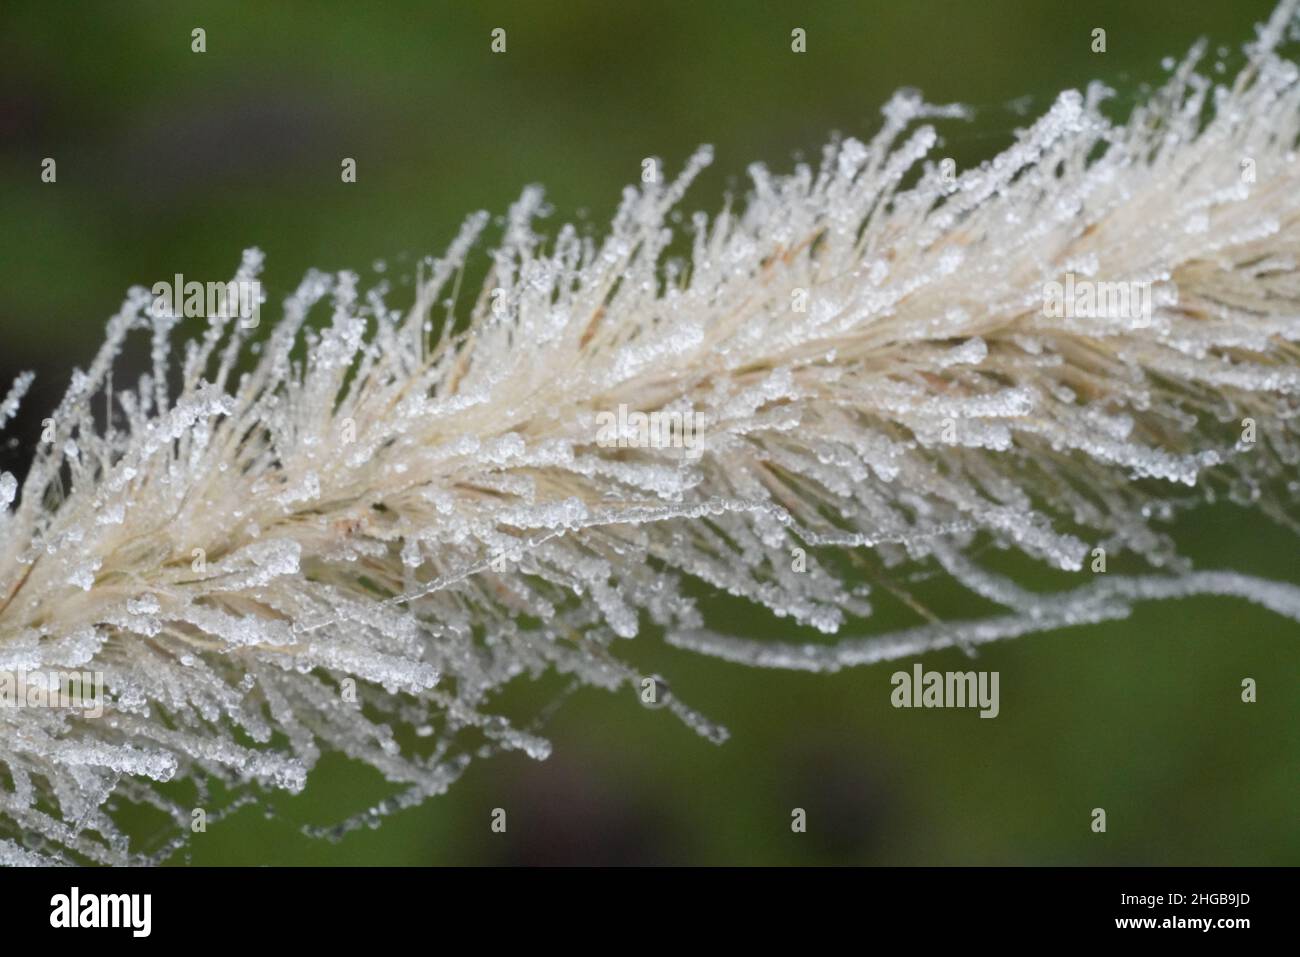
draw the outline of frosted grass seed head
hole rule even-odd
[[[675,180],[657,175],[626,191],[606,234],[596,240],[567,225],[546,240],[534,228],[542,193],[528,188],[510,211],[486,281],[465,322],[444,305],[488,220],[479,213],[421,274],[414,302],[401,312],[350,273],[306,275],[252,355],[246,325],[217,314],[172,355],[177,318],[136,288],[108,323],[105,344],[53,412],[24,482],[0,475],[0,672],[63,669],[102,673],[108,701],[99,719],[55,708],[0,707],[0,860],[134,862],[164,859],[178,843],[140,848],[117,826],[115,808],[126,802],[157,808],[183,836],[218,782],[234,790],[234,808],[271,789],[300,790],[323,752],[337,751],[380,772],[395,794],[335,833],[446,790],[472,758],[511,748],[544,758],[550,743],[494,711],[494,695],[510,682],[554,672],[577,684],[646,693],[645,677],[619,658],[619,641],[660,629],[672,644],[748,664],[825,671],[1125,616],[1137,602],[1205,593],[1243,598],[1300,621],[1300,589],[1224,571],[1193,571],[1161,526],[1164,517],[1207,498],[1232,497],[1295,529],[1300,319],[1300,85],[1295,64],[1276,52],[1297,5],[1281,5],[1232,83],[1218,86],[1197,73],[1198,47],[1123,125],[1104,116],[1105,87],[1066,92],[1001,155],[968,171],[936,163],[933,121],[960,114],[904,92],[890,101],[874,138],[831,143],[819,163],[779,177],[756,165],[746,206],[692,219],[686,265],[665,264],[672,212],[711,154],[700,150]],[[872,593],[844,554],[870,562],[886,586],[907,569],[936,569],[1001,610],[986,617],[872,634]],[[812,644],[744,639],[714,632],[690,594],[691,581],[764,607],[790,625],[858,636]],[[986,566],[984,542],[1086,578],[1062,593],[1038,594]],[[153,368],[134,387],[112,391],[110,373],[128,335],[150,336]],[[651,700],[715,741],[725,734],[652,677]],[[1148,574],[1097,573],[1097,551],[1143,561]],[[234,278],[240,289],[260,281],[262,255],[250,249]],[[20,377],[0,407],[0,423],[12,416],[32,377]],[[1140,309],[1118,304],[1116,289],[1139,290]],[[91,406],[108,402],[112,416],[98,426]]]

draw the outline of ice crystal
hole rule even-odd
[[[694,217],[683,244],[670,225],[691,180],[712,158],[702,149],[676,180],[629,188],[602,239],[565,225],[548,240],[534,230],[542,193],[529,188],[510,212],[481,295],[457,313],[460,274],[489,217],[472,215],[443,257],[424,261],[413,306],[399,313],[350,273],[307,275],[264,340],[219,315],[172,357],[173,316],[153,314],[146,290],[132,289],[89,368],[76,372],[23,484],[0,475],[0,666],[14,672],[83,670],[104,675],[103,714],[56,708],[0,708],[1,863],[155,860],[120,831],[114,812],[125,801],[159,808],[182,833],[213,780],[233,788],[235,809],[261,788],[299,790],[325,750],[373,766],[397,787],[394,796],[330,832],[340,834],[446,790],[471,758],[510,748],[545,758],[550,742],[493,710],[507,683],[552,672],[600,689],[630,688],[716,741],[726,732],[616,655],[618,640],[660,630],[672,644],[748,664],[822,671],[1126,616],[1135,602],[1202,594],[1236,596],[1300,620],[1300,588],[1188,567],[1158,525],[1176,509],[1225,494],[1289,525],[1300,446],[1296,417],[1300,384],[1300,78],[1278,49],[1297,5],[1289,0],[1262,30],[1233,84],[1217,85],[1197,74],[1198,47],[1123,125],[1106,118],[1106,88],[1066,92],[999,157],[955,176],[934,161],[940,138],[929,122],[964,115],[900,92],[873,139],[832,142],[819,164],[779,177],[756,165],[744,210]],[[863,555],[895,573],[937,571],[1003,612],[871,635],[871,582],[843,559]],[[692,595],[691,581],[769,609],[792,640],[717,634]],[[1036,593],[988,567],[989,543],[1081,577],[1058,594]],[[1151,295],[1142,310],[1089,303],[1055,314],[1044,291],[1065,283],[1119,284]],[[95,423],[126,337],[151,335],[152,372],[114,395],[107,423]],[[1141,575],[1088,574],[1095,548],[1147,564]],[[627,412],[673,422],[648,446]],[[801,643],[796,626],[833,636],[850,627],[866,636]],[[2,425],[32,381],[25,375],[0,404]],[[256,279],[263,258],[248,251],[235,280]],[[190,799],[149,782],[189,782]],[[602,419],[624,417],[605,442]]]

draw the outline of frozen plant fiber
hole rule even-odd
[[[1251,504],[1295,531],[1300,402],[1300,72],[1278,49],[1295,25],[1296,0],[1287,0],[1260,31],[1237,78],[1219,86],[1197,73],[1198,47],[1123,124],[1105,116],[1106,88],[1065,92],[997,158],[953,177],[938,164],[935,120],[962,114],[899,93],[871,141],[834,141],[817,166],[779,177],[756,165],[744,210],[691,219],[685,256],[674,258],[672,216],[710,151],[700,150],[676,180],[628,188],[606,234],[593,239],[566,225],[547,238],[534,230],[543,195],[530,187],[510,211],[485,284],[466,316],[455,311],[463,268],[489,218],[472,215],[443,257],[426,261],[410,308],[395,310],[351,273],[309,273],[260,342],[238,322],[215,316],[172,357],[173,315],[157,310],[147,289],[132,289],[89,368],[76,372],[23,483],[0,475],[0,671],[102,672],[108,697],[100,717],[60,708],[0,708],[0,862],[150,862],[172,854],[216,782],[243,801],[272,789],[301,790],[322,753],[337,751],[382,773],[395,795],[339,831],[444,791],[473,757],[513,748],[544,758],[550,743],[493,708],[507,683],[552,672],[581,685],[640,690],[640,674],[618,657],[619,642],[656,628],[674,645],[752,665],[823,671],[1126,616],[1136,602],[1198,594],[1231,595],[1300,621],[1300,587],[1189,567],[1159,524],[1177,510],[1220,497]],[[871,634],[872,590],[845,557],[867,555],[880,569],[934,569],[1002,609],[987,617]],[[810,643],[718,634],[691,598],[691,581],[767,608],[777,618],[836,637]],[[1049,315],[1043,290],[1070,281],[1138,284],[1152,292],[1149,314]],[[690,448],[600,439],[619,408],[701,422]],[[985,566],[988,544],[1078,576],[1063,592],[1039,593]],[[144,851],[118,827],[121,807],[148,804],[171,820],[174,842]],[[117,392],[110,371],[137,330],[152,338],[152,372]],[[1091,574],[1093,549],[1142,561],[1142,575]],[[715,741],[726,733],[663,689],[668,709]],[[0,405],[0,423],[13,415],[30,375]],[[255,280],[263,260],[251,250],[235,278]]]

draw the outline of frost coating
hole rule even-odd
[[[458,276],[488,217],[473,215],[442,258],[425,261],[414,305],[403,314],[349,273],[307,275],[265,341],[248,350],[248,330],[215,316],[172,356],[173,317],[151,315],[148,291],[132,289],[90,368],[76,373],[24,484],[0,474],[0,665],[9,669],[83,668],[103,672],[111,700],[100,719],[47,709],[0,708],[0,812],[14,841],[0,838],[0,862],[154,860],[116,828],[114,802],[156,806],[183,832],[213,777],[240,790],[301,789],[321,753],[335,750],[379,770],[398,793],[330,833],[342,833],[446,790],[471,758],[513,748],[543,759],[550,742],[493,711],[493,695],[512,680],[555,672],[592,687],[639,689],[641,676],[617,657],[618,641],[661,629],[675,645],[750,664],[823,671],[1124,616],[1135,602],[1206,593],[1244,598],[1300,620],[1300,588],[1186,567],[1158,523],[1195,500],[1230,496],[1295,528],[1300,318],[1300,79],[1274,51],[1296,8],[1284,3],[1231,87],[1217,87],[1194,73],[1197,50],[1123,127],[1104,118],[1105,88],[1066,93],[1000,157],[953,178],[938,169],[931,121],[962,115],[902,93],[888,104],[877,136],[829,145],[820,164],[779,177],[756,165],[745,209],[692,219],[685,262],[670,258],[671,215],[710,154],[701,150],[675,182],[627,189],[607,235],[596,241],[565,225],[549,240],[533,230],[543,195],[530,187],[512,209],[482,292],[457,314]],[[983,618],[812,645],[719,636],[688,594],[690,579],[824,634],[869,631],[872,593],[847,562],[865,551],[883,569],[937,571],[1004,610]],[[1091,548],[1144,560],[1150,574],[1089,578],[1057,595],[1037,595],[980,564],[989,542],[1084,576]],[[1043,289],[1070,274],[1092,282],[1152,284],[1150,315],[1048,316]],[[597,416],[624,408],[704,421],[692,450],[601,444]],[[106,430],[93,418],[126,335],[150,334],[154,369],[134,389],[115,393]],[[726,734],[656,681],[666,708],[713,741]],[[188,781],[193,798],[163,798],[149,781]],[[0,405],[2,425],[32,381],[22,376]],[[235,281],[256,279],[263,257],[249,250]],[[169,365],[179,363],[181,390],[170,395]]]

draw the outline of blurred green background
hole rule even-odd
[[[700,142],[717,146],[717,163],[688,196],[687,209],[717,210],[727,195],[743,196],[745,165],[757,159],[784,170],[798,157],[813,159],[831,131],[868,136],[887,97],[899,86],[917,86],[933,101],[977,104],[975,122],[945,126],[945,152],[964,166],[989,157],[1061,89],[1103,79],[1130,103],[1201,35],[1236,52],[1272,7],[1270,0],[1057,3],[1044,0],[953,2],[111,3],[4,2],[0,14],[0,374],[35,368],[39,379],[2,464],[20,471],[43,418],[62,392],[72,365],[86,363],[126,288],[181,274],[204,281],[230,277],[246,245],[267,252],[266,286],[274,304],[311,268],[370,270],[381,259],[394,282],[446,243],[469,211],[503,212],[525,183],[544,183],[558,222],[582,217],[598,229],[646,156],[660,156],[673,171]],[[333,843],[302,836],[301,825],[335,823],[388,793],[373,773],[333,758],[321,763],[304,795],[244,810],[196,837],[184,859],[200,864],[544,863],[1289,864],[1300,862],[1297,626],[1239,601],[1196,600],[1141,608],[1132,620],[986,647],[975,665],[956,652],[926,656],[926,668],[1000,671],[1002,714],[990,722],[969,711],[891,709],[889,675],[911,661],[825,676],[752,671],[665,648],[653,634],[622,645],[628,660],[668,676],[675,693],[731,729],[732,741],[718,748],[631,696],[579,691],[547,725],[556,753],[545,763],[510,755],[474,765],[450,794]],[[1224,506],[1195,514],[1177,532],[1197,563],[1297,581],[1296,540],[1257,517]],[[708,599],[733,633],[791,639],[796,631],[755,611]],[[340,183],[341,158],[357,159],[358,182]],[[1090,832],[1091,808],[1107,809],[1108,833]],[[57,184],[39,182],[42,158],[57,159]],[[1241,703],[1240,681],[1258,680],[1259,703]],[[807,809],[808,833],[791,833],[791,808]],[[492,808],[508,810],[507,833],[489,831]],[[507,53],[490,53],[489,32],[507,29]],[[807,30],[807,54],[790,52],[792,28]],[[1090,52],[1092,28],[1107,29],[1107,53]],[[206,29],[207,53],[190,52],[193,28]],[[553,687],[523,693],[538,708]]]

